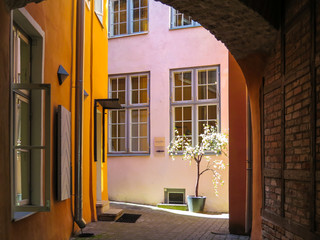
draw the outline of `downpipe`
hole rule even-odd
[[[76,68],[75,99],[75,199],[74,197],[75,205],[75,215],[74,220],[78,226],[82,229],[86,226],[86,222],[83,218],[82,212],[83,208],[82,203],[82,132],[83,128],[82,124],[83,114],[83,88],[84,66],[84,10],[85,4],[84,0],[77,0],[77,9],[76,42]]]

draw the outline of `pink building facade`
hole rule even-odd
[[[183,160],[179,156],[174,160],[168,155],[167,150],[174,128],[190,137],[196,143],[202,123],[211,123],[216,120],[221,131],[228,134],[229,112],[228,94],[229,68],[229,55],[226,47],[205,29],[193,22],[184,22],[191,23],[191,27],[174,27],[172,17],[179,23],[179,16],[175,16],[171,8],[159,2],[149,1],[147,8],[143,5],[145,1],[140,1],[140,17],[137,22],[129,22],[134,18],[126,17],[127,24],[122,26],[115,16],[121,17],[121,10],[120,1],[111,1],[111,7],[109,23],[110,29],[108,65],[109,71],[109,97],[118,97],[125,108],[117,112],[108,111],[108,179],[109,199],[112,200],[155,205],[166,201],[166,192],[171,190],[180,192],[184,190],[185,196],[194,194],[196,175],[196,167]],[[219,196],[215,196],[211,175],[206,173],[201,177],[199,194],[207,196],[205,210],[212,212],[229,212],[228,191],[229,187],[228,166],[223,173],[224,185],[219,187]],[[228,157],[216,156],[221,159],[228,165]],[[127,11],[127,15],[134,14],[136,6],[132,6],[132,11]]]

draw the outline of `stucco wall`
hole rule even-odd
[[[57,179],[56,158],[56,125],[55,116],[58,105],[62,105],[72,112],[72,127],[74,122],[74,96],[76,57],[75,51],[76,15],[76,1],[44,1],[38,4],[28,4],[25,9],[45,33],[43,78],[45,83],[51,84],[51,110],[51,136],[51,211],[43,213],[38,213],[13,223],[11,217],[11,194],[10,161],[10,112],[10,54],[10,12],[5,10],[4,3],[0,0],[0,23],[1,27],[0,42],[0,93],[0,104],[1,108],[0,121],[1,142],[0,149],[0,164],[1,168],[0,181],[3,186],[0,196],[0,239],[12,240],[17,239],[69,239],[73,229],[73,223],[71,206],[71,199],[59,202],[56,199],[56,183]],[[107,20],[106,7],[104,11],[104,26],[98,21],[92,7],[86,7],[85,58],[85,74],[84,78],[85,88],[90,95],[84,102],[83,141],[83,217],[87,223],[96,219],[95,211],[96,197],[96,164],[93,160],[93,100],[97,98],[107,98],[107,92],[107,39],[106,26]],[[61,86],[58,81],[57,71],[60,63],[70,75]],[[104,163],[102,171],[104,175],[104,188],[102,194],[103,199],[107,200],[106,163]],[[72,153],[72,169],[74,169],[74,150]],[[72,134],[72,145],[74,148],[74,128]],[[94,47],[91,39],[95,42]]]
[[[154,137],[165,137],[166,147],[170,140],[170,82],[169,69],[220,65],[221,103],[221,128],[224,132],[228,132],[228,51],[221,42],[217,41],[209,32],[201,27],[173,30],[169,30],[169,7],[158,2],[149,1],[149,30],[148,34],[117,38],[109,40],[109,74],[117,74],[150,71],[150,124],[151,128],[150,139],[150,156],[124,157],[108,157],[109,198],[113,200],[152,204],[156,204],[164,201],[164,188],[185,188],[188,195],[194,194],[194,189],[196,174],[194,165],[190,166],[188,162],[183,161],[178,157],[174,162],[166,153],[156,153],[154,147]],[[219,197],[215,197],[210,174],[201,176],[199,194],[207,196],[206,211],[228,212],[228,168],[224,173],[225,186],[219,188]]]

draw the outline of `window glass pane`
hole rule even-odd
[[[206,92],[207,87],[205,86],[199,86],[198,89],[198,98],[199,100],[206,99],[207,99],[207,90]]]
[[[112,30],[112,35],[118,35],[119,34],[119,30],[118,25],[113,25],[109,28]]]
[[[198,71],[198,84],[206,84],[206,71]]]
[[[148,81],[147,76],[143,75],[144,76],[140,76],[140,89],[147,89],[148,87]]]
[[[23,83],[30,83],[30,74],[31,56],[31,49],[30,45],[26,41],[21,38],[20,39],[20,81],[18,82]]]
[[[208,99],[215,99],[217,96],[216,91],[217,85],[209,85],[208,88]]]
[[[183,110],[183,120],[187,120],[191,121],[192,119],[192,108],[190,107],[184,107]]]
[[[204,133],[204,126],[206,123],[206,121],[200,121],[198,125],[198,134],[199,132],[198,136],[199,135],[203,133]]]
[[[113,1],[113,11],[118,11],[119,9],[118,10],[119,6],[119,1]]]
[[[146,137],[148,132],[148,129],[147,124],[141,124],[140,127],[140,136],[142,137]]]
[[[138,110],[132,110],[132,114],[131,121],[133,123],[138,123],[139,122],[138,119]]]
[[[198,119],[201,120],[206,120],[207,118],[207,106],[199,106],[198,111]]]
[[[209,84],[214,83],[216,83],[216,70],[209,70],[208,73],[208,82]]]
[[[30,182],[30,153],[29,151],[21,150],[17,150],[15,156],[16,154],[15,161],[15,175],[16,201],[16,205],[24,205],[29,203],[30,195],[30,188],[29,190]]]
[[[111,117],[111,122],[113,123],[117,123],[117,111],[110,111]]]
[[[174,126],[174,129],[178,131],[178,135],[183,135],[182,128],[182,122],[176,122]]]
[[[118,90],[125,90],[125,78],[119,78],[118,81]]]
[[[141,10],[141,14],[140,18],[143,19],[147,19],[148,17],[148,8],[142,8]]]
[[[121,23],[125,23],[127,20],[127,12],[125,11],[121,11],[120,14],[120,21]]]
[[[211,105],[209,106],[208,107],[208,111],[209,119],[217,119],[217,106],[215,105]]]
[[[139,8],[139,0],[133,0],[133,7],[135,8]]]
[[[118,122],[119,123],[125,123],[125,110],[121,110],[123,111],[119,111]]]
[[[217,127],[217,121],[208,121],[208,123],[209,125]]]
[[[175,94],[175,99],[173,100],[177,101],[181,101],[182,99],[182,88],[175,88],[175,92],[174,96]]]
[[[140,151],[147,152],[148,152],[148,148],[149,148],[147,139],[146,138],[142,138],[141,140],[140,138]]]
[[[147,98],[148,93],[147,95],[147,90],[141,90],[140,93],[140,103],[147,103],[148,99]]]
[[[117,78],[112,78],[110,79],[111,85],[111,90],[113,91],[117,91]]]
[[[112,129],[111,136],[113,137],[117,137],[117,130],[118,126],[116,125],[112,125],[111,128]]]
[[[139,136],[138,133],[138,128],[139,128],[138,124],[132,124],[132,137],[138,137]]]
[[[112,139],[111,143],[111,147],[112,151],[118,151],[117,142],[119,141],[116,139]]]
[[[119,98],[120,105],[121,104],[125,104],[126,100],[125,92],[120,92],[117,94],[119,95],[112,98]]]
[[[147,111],[146,109],[142,109],[141,111],[140,109],[140,122],[146,123],[148,118]]]
[[[118,151],[124,152],[125,151],[126,151],[125,139],[119,139],[118,142]]]
[[[140,92],[136,91],[132,91],[132,104],[136,104],[139,103],[138,98],[138,93]]]
[[[127,32],[127,24],[126,23],[122,23],[121,25],[120,23],[120,34],[126,34]]]
[[[191,100],[192,99],[191,88],[192,87],[184,87],[183,90],[183,100]]]
[[[184,26],[189,25],[192,23],[191,17],[185,14],[182,16],[184,16],[183,20],[183,24]]]
[[[126,10],[127,8],[127,3],[126,5],[127,0],[120,0],[120,10]]]
[[[141,0],[141,6],[143,7],[147,7],[148,5],[148,0]]]
[[[111,14],[111,19],[113,19],[113,23],[118,23],[119,21],[119,14],[117,13],[115,14]]]
[[[141,33],[142,32],[148,31],[148,20],[142,20],[140,25],[141,29]]]
[[[139,9],[134,9],[133,12],[133,20],[139,20]]]
[[[131,142],[132,151],[138,151],[139,150],[138,147],[139,146],[138,142],[138,138],[133,138],[132,137]]]
[[[139,82],[139,77],[137,76],[135,76],[131,78],[132,85],[132,89],[135,90],[135,89],[139,89],[138,80]]]
[[[183,134],[187,136],[190,135],[188,136],[192,135],[192,123],[190,122],[185,122],[183,125]]]
[[[182,108],[180,107],[176,107],[175,110],[175,121],[181,121],[182,119]]]
[[[30,145],[30,113],[29,104],[26,99],[24,99],[16,94],[17,99],[16,97],[15,118],[15,145],[18,146],[22,145],[26,146]]]
[[[174,78],[175,82],[174,80],[175,86],[182,86],[182,73],[174,73]]]
[[[192,84],[191,80],[192,82],[191,77],[191,72],[184,72],[183,74],[184,82],[183,80],[183,85],[191,85]]]
[[[125,125],[123,124],[121,125],[119,125],[118,128],[118,137],[125,137]]]
[[[139,23],[139,21],[134,21],[133,24],[133,32],[135,33],[136,32],[140,32]]]

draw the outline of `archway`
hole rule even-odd
[[[260,104],[260,89],[267,59],[270,51],[274,44],[280,24],[279,20],[281,3],[278,1],[269,1],[231,0],[227,1],[223,0],[207,1],[203,0],[197,1],[188,0],[184,1],[176,0],[157,0],[189,15],[212,33],[216,38],[224,43],[235,58],[240,66],[245,77],[251,106],[252,134],[253,180],[253,213],[252,229],[253,233],[252,237],[257,236],[261,236],[261,220],[260,211],[262,204],[261,175],[261,152]],[[232,207],[237,200],[236,190],[237,186],[236,178],[230,178],[229,196],[230,210],[230,232],[239,232],[243,225],[239,216],[244,216],[241,209]],[[237,163],[230,160],[230,174],[236,174],[237,170]]]

